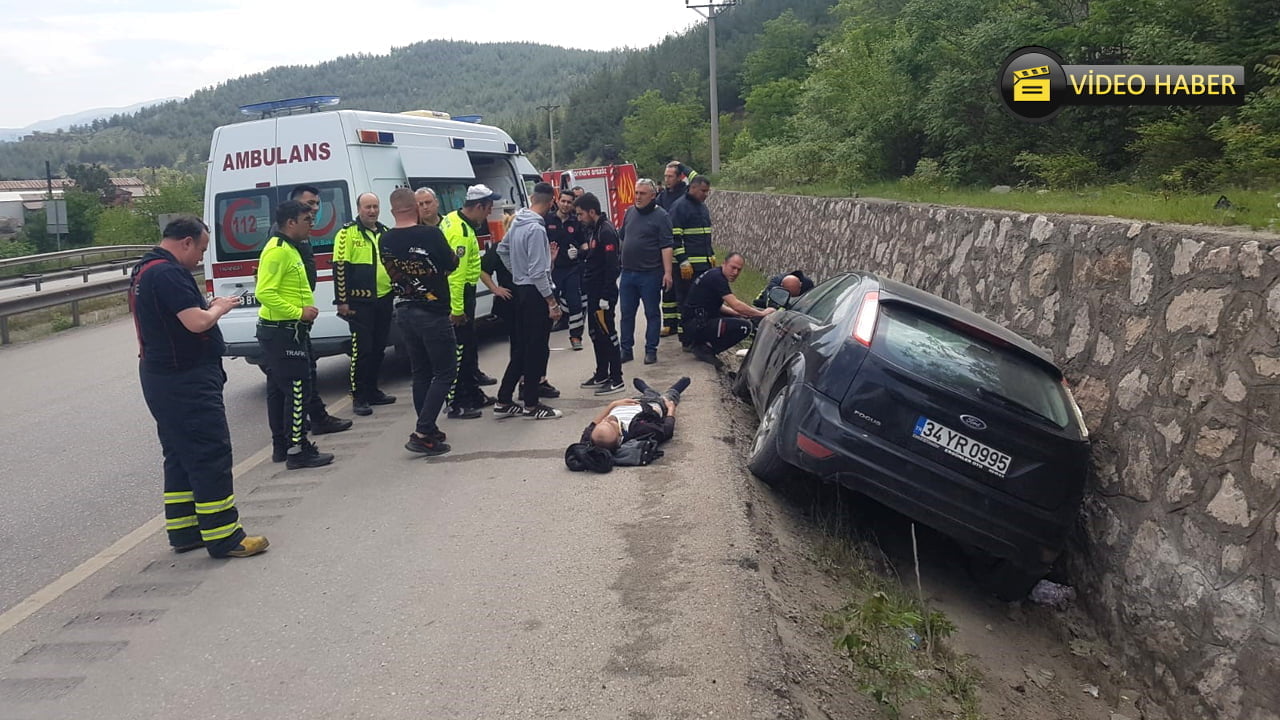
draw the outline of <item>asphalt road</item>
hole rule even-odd
[[[626,365],[658,386],[686,373],[695,379],[680,410],[681,429],[658,464],[601,475],[570,473],[562,454],[602,403],[576,386],[590,371],[591,353],[555,349],[550,374],[567,417],[549,421],[479,419],[441,423],[455,451],[441,459],[412,456],[401,448],[414,420],[403,371],[385,383],[401,399],[345,433],[317,438],[339,457],[329,468],[291,472],[266,460],[237,477],[237,498],[247,530],[269,534],[273,546],[263,557],[218,562],[201,553],[170,554],[161,532],[137,535],[142,541],[104,559],[100,552],[159,512],[159,446],[138,390],[131,328],[126,320],[0,351],[5,404],[0,544],[0,599],[6,609],[92,556],[104,565],[69,588],[45,593],[39,610],[15,626],[0,613],[0,718],[214,718],[777,718],[780,712],[777,636],[762,592],[743,503],[744,482],[720,405],[725,399],[712,371],[665,342],[656,366]],[[268,445],[259,370],[232,360],[226,397],[237,462]],[[322,363],[322,389],[331,401],[341,393],[346,361],[339,357]],[[496,377],[505,363],[505,344],[490,341],[482,351],[482,368]]]

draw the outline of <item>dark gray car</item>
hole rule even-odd
[[[1059,369],[1043,351],[1003,327],[930,293],[870,273],[854,272],[831,279],[793,301],[781,288],[772,299],[781,309],[763,320],[738,375],[734,392],[754,406],[761,417],[749,460],[751,472],[768,483],[783,483],[796,469],[842,484],[991,557],[985,580],[1004,599],[1019,599],[1045,575],[1061,553],[1080,504],[1089,468],[1089,441],[1084,421]]]

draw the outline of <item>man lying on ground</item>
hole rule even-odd
[[[683,377],[664,393],[660,394],[641,379],[637,377],[633,383],[642,396],[616,400],[610,403],[583,432],[581,442],[586,442],[598,447],[615,450],[627,440],[641,438],[651,438],[659,442],[665,442],[673,436],[675,425],[675,412],[683,392],[690,383],[689,377]]]
[[[675,413],[683,392],[690,383],[689,377],[683,377],[661,395],[641,379],[635,378],[634,385],[642,394],[637,397],[613,401],[602,410],[582,434],[580,442],[572,444],[566,449],[565,462],[571,471],[591,470],[600,473],[610,472],[615,465],[647,465],[662,456],[663,452],[657,449],[659,444],[672,438],[675,427]]]

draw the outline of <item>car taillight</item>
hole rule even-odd
[[[857,314],[852,334],[853,339],[870,348],[878,316],[878,291],[872,291],[864,295]]]
[[[212,295],[214,291],[214,284],[212,279],[206,279],[205,283],[206,289],[207,294]]]
[[[1086,424],[1081,410],[1076,402],[1068,384],[1067,380],[1064,375],[1061,382],[1071,408],[1079,426],[1082,438],[1087,440],[1089,436]]]

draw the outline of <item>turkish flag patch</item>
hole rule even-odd
[[[606,253],[607,252],[611,252],[615,251],[616,247],[612,244],[609,244],[605,246]]]

